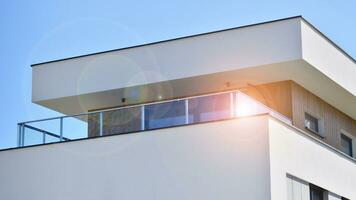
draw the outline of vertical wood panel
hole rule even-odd
[[[340,148],[340,133],[342,129],[355,136],[356,136],[356,131],[355,120],[340,111],[313,94],[294,82],[292,82],[292,106],[293,124],[297,127],[306,130],[304,126],[304,122],[305,112],[315,116],[323,120],[324,122],[324,136],[323,140],[329,144],[335,147]]]

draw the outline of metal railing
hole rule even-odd
[[[18,147],[20,147],[57,142],[61,142],[85,138],[96,137],[107,135],[119,134],[149,130],[160,128],[172,127],[173,126],[194,124],[202,122],[215,121],[225,119],[231,119],[237,117],[268,113],[278,118],[287,123],[291,124],[291,120],[287,117],[273,110],[243,93],[239,91],[224,92],[190,97],[130,106],[109,109],[68,116],[64,116],[18,123]]]

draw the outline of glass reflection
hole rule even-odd
[[[167,102],[158,104],[154,104],[145,106],[145,129],[152,129],[180,125],[185,124],[185,101],[183,100],[177,100],[179,101]]]
[[[192,99],[189,99],[188,103],[189,123],[193,123],[211,121],[217,120],[226,119],[231,117],[231,94],[229,93],[223,93],[225,94],[220,94],[209,96],[200,97]]]

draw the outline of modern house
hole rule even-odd
[[[240,199],[249,200],[356,200],[356,61],[303,18],[299,16],[290,18],[131,47],[41,63],[32,65],[33,81],[32,102],[64,114],[60,117],[18,123],[18,147],[0,151],[0,200],[45,200],[52,199],[81,200],[113,199],[128,200],[156,199],[185,200],[189,199],[220,200]]]

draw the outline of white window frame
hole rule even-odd
[[[352,143],[352,154],[355,159],[356,157],[356,137],[354,136],[350,133],[343,129],[341,129],[339,135],[339,141],[341,146],[341,139],[342,141],[341,135],[344,135],[350,138]]]
[[[321,117],[316,115],[309,112],[304,112],[304,125],[305,129],[319,136],[320,137],[325,138],[324,121],[325,120]],[[305,123],[306,119],[306,114],[309,115],[317,120],[318,126],[318,132],[308,128]]]
[[[287,173],[286,175],[287,181],[287,200],[301,199],[302,200],[311,200],[311,196],[312,188],[316,188],[316,189],[321,191],[322,193],[322,199],[325,200],[344,200],[342,199],[348,200],[350,199],[344,198],[340,195],[334,193],[324,188],[320,187],[319,186],[294,176]],[[294,188],[298,188],[295,191]]]

